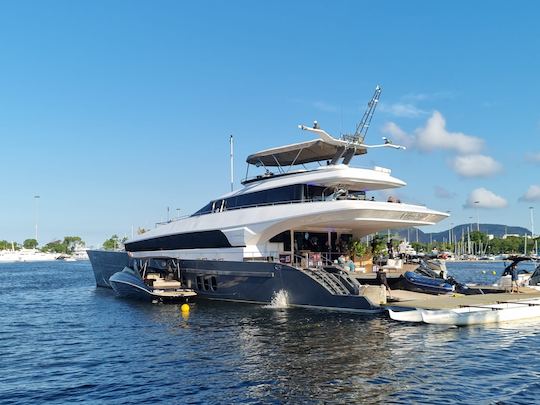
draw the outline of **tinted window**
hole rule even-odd
[[[200,209],[192,215],[200,215],[210,213],[212,209],[212,206],[213,202],[211,202],[207,204],[207,205]]]
[[[306,201],[307,200],[313,200],[317,201],[322,199],[323,193],[326,189],[326,195],[328,195],[332,193],[333,192],[329,189],[325,187],[310,185],[304,185],[305,189],[304,193]]]

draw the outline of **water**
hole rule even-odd
[[[251,305],[197,302],[188,315],[181,313],[178,305],[150,305],[115,298],[111,291],[95,288],[90,266],[87,262],[55,263],[0,265],[0,303],[3,313],[0,322],[0,403],[155,403],[294,403],[535,403],[540,395],[540,364],[537,360],[537,349],[540,345],[540,321],[517,322],[494,326],[455,328],[395,323],[383,316],[364,316],[284,307],[278,299],[278,308]],[[449,263],[449,271],[460,279],[483,281],[497,278],[487,272],[495,267],[500,274],[503,267],[501,263],[475,264]]]

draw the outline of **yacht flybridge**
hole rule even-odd
[[[313,140],[266,150],[247,156],[248,172],[242,188],[211,200],[191,216],[163,224],[126,242],[124,252],[89,251],[98,286],[110,287],[109,277],[138,260],[163,257],[179,259],[179,268],[175,277],[185,287],[193,289],[200,298],[260,303],[268,303],[280,290],[287,293],[289,305],[327,308],[355,311],[376,311],[380,309],[380,288],[362,286],[351,272],[335,270],[332,264],[350,240],[388,229],[435,224],[448,215],[423,206],[374,200],[372,192],[406,186],[404,181],[393,177],[389,169],[378,167],[368,169],[352,167],[349,162],[356,156],[366,154],[370,148],[384,148],[405,149],[386,140],[381,145],[368,145],[363,142],[381,91],[378,86],[354,135],[335,138],[319,127],[317,123],[309,127],[301,125],[300,129],[314,134]],[[263,172],[250,178],[249,169],[254,166]]]

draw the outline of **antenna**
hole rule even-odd
[[[377,85],[371,99],[368,103],[367,108],[360,122],[357,126],[354,135],[343,135],[342,139],[352,143],[363,143],[369,129],[370,124],[380,97],[382,89],[379,85]]]
[[[231,189],[231,193],[234,189],[234,140],[233,135],[230,135],[230,173]]]

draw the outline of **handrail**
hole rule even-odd
[[[345,201],[355,201],[378,202],[373,200],[358,198],[344,197],[346,198],[341,198],[331,199],[327,200],[322,198],[311,199],[297,200],[291,200],[275,202],[262,203],[254,204],[250,204],[232,207],[227,207],[222,211],[207,212],[201,213],[195,213],[188,216],[193,217],[222,212],[231,211],[239,209],[253,208],[267,206],[288,205],[306,203],[324,202]],[[380,203],[384,201],[378,201]]]

